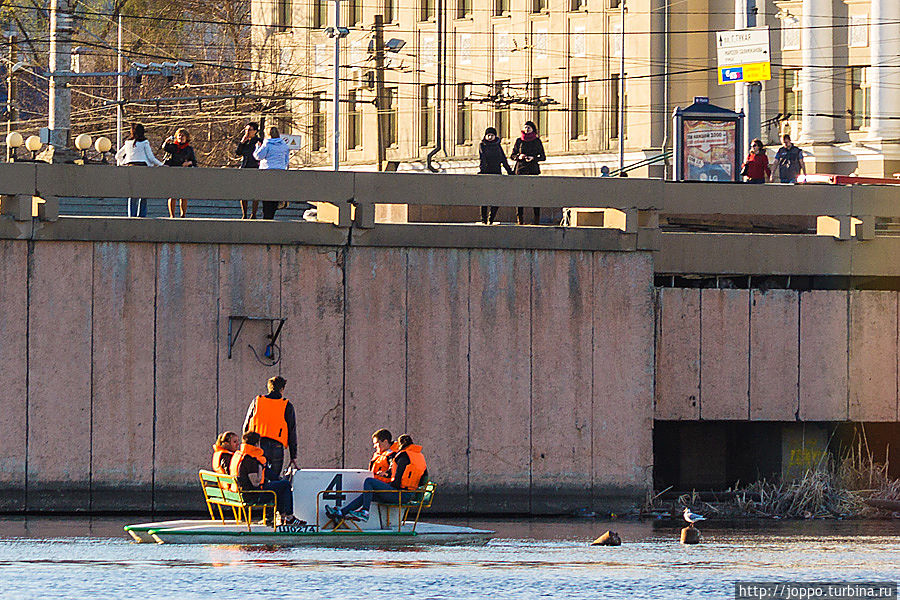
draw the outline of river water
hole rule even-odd
[[[497,535],[486,547],[427,547],[396,549],[254,548],[250,547],[135,544],[124,537],[122,525],[147,519],[21,518],[0,518],[0,597],[4,600],[41,598],[139,599],[154,598],[180,599],[307,598],[318,600],[414,597],[423,599],[554,598],[579,599],[734,598],[734,581],[900,581],[900,522],[766,522],[734,527],[704,523],[702,544],[687,547],[679,543],[680,522],[605,522],[585,520],[449,520],[444,522],[496,530]],[[590,547],[589,542],[609,528],[619,532],[624,544],[619,547]]]

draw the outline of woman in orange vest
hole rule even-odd
[[[396,503],[399,497],[401,502],[408,502],[411,496],[410,491],[416,490],[428,475],[426,462],[420,445],[413,445],[411,436],[404,434],[398,438],[398,450],[391,465],[391,478],[388,483],[372,477],[365,479],[363,487],[365,492],[342,508],[326,505],[325,511],[329,518],[334,519],[347,518],[358,521],[368,521],[370,505],[373,500],[386,504]],[[398,495],[397,490],[404,490]]]
[[[241,440],[237,433],[230,431],[226,431],[219,435],[213,448],[214,452],[212,460],[212,467],[215,472],[222,474],[229,474],[230,464],[234,453],[240,448]]]
[[[391,482],[391,462],[399,447],[397,443],[392,441],[392,433],[388,430],[383,428],[376,431],[372,437],[374,452],[369,464],[369,470],[373,472],[373,477],[384,482]]]
[[[284,460],[284,449],[287,448],[290,454],[291,466],[298,470],[296,423],[294,407],[290,401],[282,396],[287,382],[283,377],[275,376],[267,381],[268,394],[257,397],[251,402],[242,428],[243,432],[253,431],[259,434],[261,438],[260,445],[267,460],[266,477],[271,481],[281,478],[281,473]]]

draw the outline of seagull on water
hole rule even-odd
[[[684,520],[691,524],[701,521],[706,520],[704,516],[694,513],[686,506],[683,513]]]

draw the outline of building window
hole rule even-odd
[[[348,25],[352,26],[360,24],[362,21],[362,11],[361,0],[348,0],[348,6],[347,13]]]
[[[800,120],[802,112],[802,104],[800,82],[800,69],[783,69],[782,74],[782,98],[783,114],[785,119],[796,120]]]
[[[473,10],[472,5],[472,0],[457,0],[457,18],[471,18]]]
[[[580,11],[587,10],[587,0],[570,0],[570,11]]]
[[[531,0],[532,6],[532,13],[543,13],[548,11],[548,0]]]
[[[509,139],[510,133],[510,106],[508,100],[510,99],[509,80],[499,80],[494,83],[494,106],[495,110],[494,119],[494,126],[497,130],[499,139]]]
[[[871,114],[868,75],[869,70],[868,67],[850,67],[850,130],[858,130],[869,126]]]
[[[354,90],[348,92],[347,113],[348,118],[347,137],[347,145],[348,149],[354,149],[362,147],[362,114],[358,103],[357,96],[358,92]]]
[[[275,26],[281,31],[287,30],[292,24],[292,4],[291,0],[276,0],[276,12],[275,19],[276,21]]]
[[[326,149],[326,124],[325,101],[325,96],[324,92],[315,92],[313,96],[311,110],[311,151],[322,151]]]
[[[394,0],[384,0],[383,7],[384,23],[390,23],[394,22]]]
[[[545,77],[532,79],[532,101],[533,105],[532,118],[537,128],[537,132],[545,139],[550,136],[547,130],[547,117],[546,102],[548,98],[548,86],[549,80]]]
[[[420,9],[420,21],[429,21],[435,19],[435,0],[421,0]]]
[[[577,76],[572,78],[571,83],[571,139],[587,138],[587,78],[584,76]]]
[[[397,88],[384,88],[384,94],[385,110],[384,108],[385,146],[396,146],[398,143],[398,107]]]
[[[457,123],[457,144],[460,145],[471,143],[472,139],[472,108],[469,99],[471,92],[471,83],[459,83],[457,86],[457,113],[456,117]]]
[[[324,28],[327,24],[327,0],[312,0],[313,4],[311,13],[312,19],[311,26],[314,28]]]
[[[422,146],[430,146],[435,142],[436,85],[420,85],[420,123],[421,127],[420,138]]]
[[[498,16],[508,15],[510,11],[510,0],[494,0],[494,14]]]
[[[609,0],[608,4],[608,8],[619,8],[622,0]]]

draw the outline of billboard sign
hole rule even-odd
[[[717,32],[718,81],[720,85],[743,82],[765,81],[771,79],[771,69],[769,45],[769,27],[754,28]]]
[[[690,120],[686,118],[683,123],[683,171],[685,180],[702,181],[735,181],[735,157],[737,121]]]
[[[695,103],[686,108],[677,107],[674,115],[675,147],[675,180],[681,181],[730,182],[740,181],[740,167],[742,155],[742,124],[744,116],[742,112],[736,112],[710,104],[706,98],[695,98]]]

